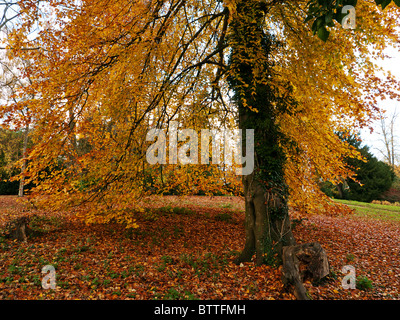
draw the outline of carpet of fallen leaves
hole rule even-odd
[[[46,214],[42,212],[36,212],[35,227],[41,230],[41,234],[30,238],[25,244],[0,237],[0,299],[253,299],[295,299],[293,295],[285,290],[281,281],[282,269],[265,265],[257,268],[253,263],[236,265],[232,262],[244,245],[244,203],[239,197],[171,197],[148,199],[146,212],[138,214],[139,229],[128,230],[117,224],[99,225],[86,225],[71,213]],[[324,282],[316,286],[308,282],[304,283],[313,299],[400,299],[400,223],[350,216],[341,217],[313,216],[295,226],[294,231],[297,241],[302,243],[315,241],[321,243],[328,255],[331,273]],[[0,230],[11,219],[28,213],[23,204],[18,203],[16,197],[0,196]],[[344,275],[341,271],[344,265],[354,265],[357,276],[365,277],[372,282],[372,288],[367,290],[341,288],[341,283]],[[56,272],[56,289],[43,289],[41,283],[43,265],[54,265]]]

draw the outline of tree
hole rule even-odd
[[[289,205],[307,215],[322,203],[327,208],[327,199],[320,196],[317,183],[319,177],[335,182],[352,174],[342,160],[347,157],[360,157],[356,150],[335,136],[334,132],[366,126],[377,113],[376,98],[387,91],[396,98],[398,85],[390,75],[384,80],[375,77],[376,67],[372,62],[372,57],[381,55],[386,44],[398,44],[398,33],[386,25],[397,25],[398,8],[392,5],[382,14],[375,5],[365,1],[357,4],[358,26],[354,31],[345,30],[333,20],[341,21],[343,5],[358,1],[241,1],[139,1],[134,3],[127,1],[88,0],[77,3],[71,0],[50,3],[52,24],[40,20],[42,28],[37,38],[33,41],[26,38],[38,9],[35,1],[25,0],[20,3],[24,16],[21,27],[7,38],[12,54],[33,62],[26,71],[34,82],[19,92],[20,97],[35,93],[27,102],[33,119],[35,148],[29,153],[28,178],[37,184],[36,194],[45,193],[51,196],[41,198],[48,206],[61,207],[70,204],[92,203],[86,210],[85,219],[89,222],[107,222],[113,219],[123,222],[129,227],[136,226],[132,210],[125,210],[143,195],[143,179],[148,165],[145,160],[147,146],[145,136],[151,127],[170,129],[171,122],[178,119],[180,126],[197,130],[221,125],[255,129],[256,141],[255,152],[256,166],[253,173],[243,178],[246,201],[246,245],[237,262],[251,259],[254,250],[258,264],[282,254],[282,246],[293,244],[288,213]],[[80,156],[77,151],[77,137],[86,139],[92,149]],[[192,167],[188,165],[186,172],[178,170],[177,181],[183,181]],[[174,165],[167,165],[160,172],[173,174]],[[81,180],[90,181],[83,192],[79,187]],[[24,104],[16,103],[6,109],[19,110]],[[199,178],[198,183],[211,184],[212,180]],[[384,8],[391,1],[375,1]]]
[[[19,59],[7,59],[5,54],[2,51],[0,63],[1,68],[0,85],[1,90],[0,99],[4,100],[7,103],[17,103],[16,92],[17,90],[31,82],[30,77],[24,78],[22,74],[29,63],[28,61]],[[21,197],[24,195],[26,160],[29,136],[30,124],[29,108],[25,106],[17,110],[18,117],[15,113],[13,116],[13,124],[18,126],[23,125],[23,135],[22,154],[20,159],[21,173],[19,183],[18,196]],[[4,24],[7,20],[4,17],[6,16],[7,8],[13,8],[16,3],[7,3],[3,15]],[[23,97],[22,101],[25,100]]]
[[[398,126],[396,126],[398,115],[397,110],[395,110],[388,120],[389,120],[388,124],[382,112],[380,112],[380,129],[382,136],[381,141],[385,147],[383,149],[379,149],[380,153],[384,156],[384,160],[388,163],[393,170],[395,170],[396,163],[398,160],[398,150],[397,152],[398,145],[396,142],[396,137],[395,130]]]
[[[364,202],[370,202],[373,200],[378,200],[381,195],[390,188],[394,180],[395,175],[390,166],[383,162],[378,160],[369,152],[367,147],[362,148],[362,154],[367,158],[367,163],[361,162],[356,172],[356,177],[360,184],[350,179],[348,182],[349,188],[345,193],[345,197],[349,199]]]
[[[348,166],[356,173],[353,179],[348,178],[344,182],[335,186],[331,185],[325,185],[325,189],[331,196],[337,193],[328,190],[336,188],[338,193],[336,197],[343,199],[354,200],[364,202],[370,202],[373,200],[378,200],[382,194],[390,188],[394,180],[395,176],[393,169],[387,164],[377,159],[369,150],[368,146],[362,146],[362,142],[358,135],[350,135],[339,134],[339,136],[359,151],[363,158],[362,160],[359,159],[349,158],[345,160]]]
[[[17,195],[18,193],[19,184],[18,181],[11,181],[12,177],[20,173],[20,170],[15,165],[21,156],[21,153],[23,141],[23,132],[16,132],[0,128],[0,194],[5,195]]]
[[[0,19],[0,30],[2,30],[5,28],[12,27],[10,24],[12,25],[13,23],[16,19],[21,13],[18,9],[18,3],[14,1],[4,0],[1,3],[2,11]]]
[[[242,254],[238,257],[237,262],[250,261],[256,251],[256,264],[263,264],[268,251],[273,252],[275,246],[294,245],[295,241],[290,229],[287,199],[288,193],[284,175],[285,154],[279,144],[283,137],[275,120],[282,113],[289,109],[296,102],[290,97],[280,97],[276,89],[271,86],[269,78],[273,75],[271,70],[272,64],[270,56],[274,45],[274,38],[263,30],[264,9],[263,4],[257,1],[237,1],[235,17],[231,25],[232,33],[232,51],[230,61],[232,72],[230,83],[235,95],[235,99],[239,108],[239,128],[244,129],[254,128],[255,132],[255,159],[256,167],[252,174],[243,176],[244,192],[246,207],[246,243]]]

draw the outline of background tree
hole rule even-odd
[[[380,140],[383,144],[383,148],[378,149],[383,156],[385,162],[389,164],[394,171],[396,166],[399,160],[398,147],[398,138],[395,132],[399,125],[397,108],[393,112],[389,117],[385,117],[382,111],[380,113],[380,133],[382,136]]]
[[[0,98],[6,104],[11,104],[19,102],[15,92],[21,88],[28,85],[32,80],[28,77],[24,76],[24,71],[29,64],[29,61],[15,58],[16,59],[7,59],[6,52],[2,51],[0,53],[1,58],[0,61],[0,90],[1,88]],[[21,198],[24,194],[26,163],[26,158],[28,145],[30,126],[30,121],[29,108],[25,105],[24,107],[20,108],[12,115],[13,121],[11,122],[4,119],[2,126],[10,128],[19,128],[19,131],[23,133],[23,142],[21,148],[21,156],[18,160],[21,168],[20,173],[18,195]],[[15,6],[15,3],[10,3],[6,2],[6,8]],[[3,16],[3,21],[7,11],[5,8]],[[26,101],[26,97],[23,97],[20,102]]]
[[[360,184],[352,180],[347,181],[349,189],[344,192],[345,198],[358,201],[366,202],[370,202],[373,200],[378,200],[383,193],[391,187],[395,177],[394,173],[390,166],[374,157],[369,151],[368,147],[364,146],[361,150],[361,154],[366,157],[367,162],[358,162],[352,164],[356,168],[356,177]]]
[[[18,3],[16,1],[10,0],[2,0],[1,3],[1,7],[0,26],[0,30],[8,29],[12,29],[16,20],[21,14],[22,13],[19,9]]]
[[[18,195],[19,183],[18,181],[11,181],[12,177],[20,173],[20,169],[15,165],[22,155],[21,153],[23,142],[23,132],[16,132],[11,130],[7,130],[0,127],[0,195]]]
[[[349,135],[351,136],[340,134],[341,138],[346,140],[360,152],[364,159],[362,160],[350,158],[346,159],[346,164],[356,172],[354,179],[347,178],[344,182],[334,186],[331,184],[324,184],[324,190],[328,195],[335,196],[339,198],[364,202],[369,202],[380,199],[380,196],[391,187],[395,177],[393,169],[387,164],[377,159],[369,150],[368,146],[362,146],[362,140],[356,135]]]

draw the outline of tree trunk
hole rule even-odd
[[[23,159],[21,167],[21,173],[22,175],[19,184],[19,190],[18,195],[19,197],[23,197],[24,195],[24,191],[25,179],[24,175],[26,168],[26,156],[28,140],[29,130],[29,124],[27,124],[25,128],[24,134],[23,149]]]
[[[344,199],[343,184],[344,183],[340,183],[336,185],[337,191],[338,191],[339,199]]]
[[[256,264],[259,265],[268,262],[280,262],[283,247],[289,245],[295,245],[295,240],[291,231],[289,215],[285,208],[283,217],[273,217],[270,213],[271,209],[275,209],[280,207],[279,201],[279,197],[272,193],[264,192],[262,186],[254,180],[254,175],[244,177],[246,220],[246,239],[244,248],[240,256],[236,259],[236,263],[251,261],[254,253],[256,254]]]
[[[229,82],[235,94],[235,98],[239,108],[239,128],[244,129],[254,129],[255,147],[254,172],[243,177],[246,214],[246,241],[243,251],[236,261],[238,263],[251,260],[254,253],[256,253],[256,263],[273,262],[277,258],[280,263],[283,246],[296,244],[291,229],[287,203],[288,193],[284,178],[284,172],[285,156],[280,145],[282,137],[276,119],[279,113],[285,110],[289,102],[277,97],[270,83],[272,72],[270,54],[275,43],[271,36],[263,31],[263,26],[265,5],[259,1],[246,1],[238,1],[235,15],[231,24],[232,53],[230,59],[231,74]]]
[[[295,240],[291,230],[291,226],[287,203],[287,190],[284,184],[283,173],[283,163],[279,163],[279,155],[274,167],[269,169],[273,172],[268,175],[262,162],[264,158],[256,153],[256,163],[253,173],[242,178],[244,187],[245,206],[246,218],[245,216],[246,239],[245,245],[241,255],[237,258],[236,263],[247,261],[251,261],[254,253],[256,254],[256,264],[259,265],[266,262],[271,263],[281,263],[282,247],[287,246],[295,245]],[[269,178],[273,175],[276,179],[263,181],[262,178]],[[266,141],[259,141],[259,144],[265,145]],[[256,134],[255,137],[260,136]]]

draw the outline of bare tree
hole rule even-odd
[[[4,30],[2,29],[7,28],[13,27],[13,21],[14,21],[20,16],[21,12],[18,5],[18,0],[1,0],[0,3],[0,30]]]
[[[384,147],[377,149],[383,156],[385,161],[394,169],[396,164],[399,160],[399,149],[398,138],[396,135],[395,129],[400,127],[400,124],[398,120],[399,113],[396,107],[394,111],[390,116],[385,116],[380,110],[380,131],[381,137],[380,141],[381,141]]]

